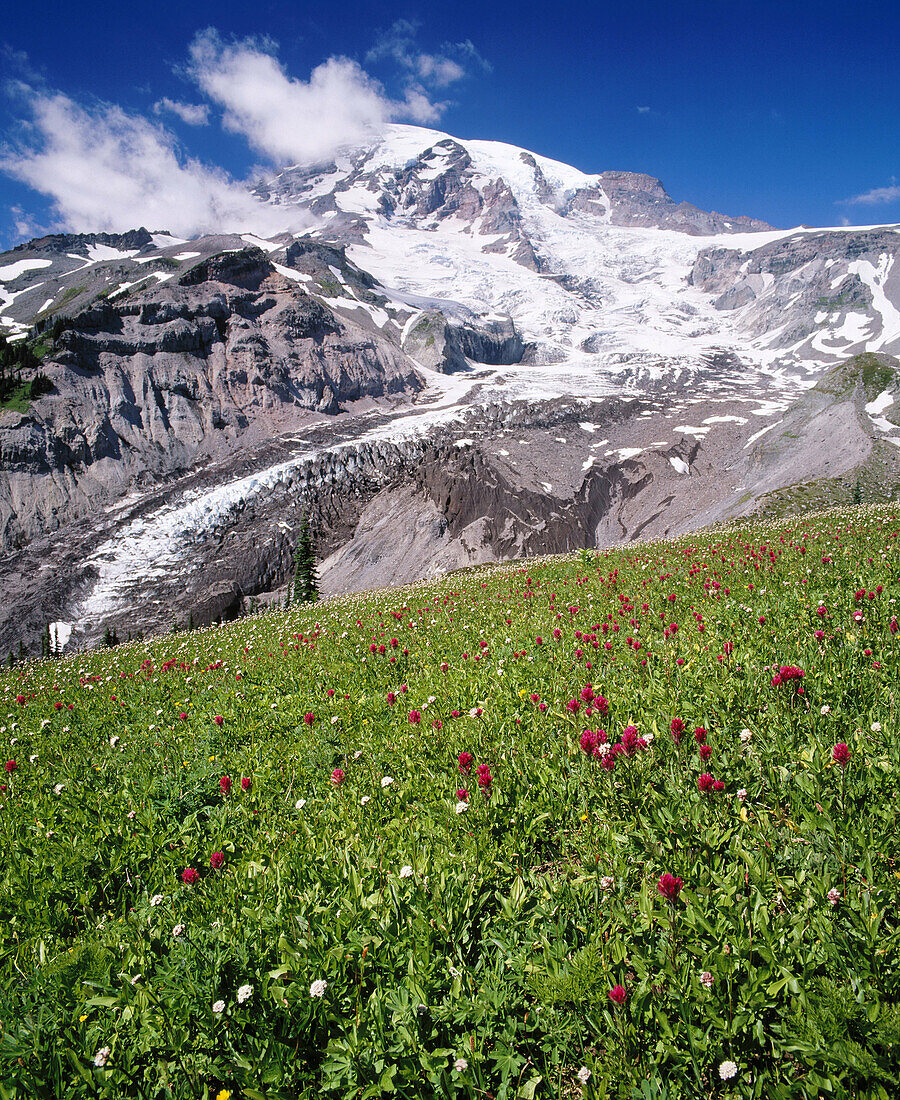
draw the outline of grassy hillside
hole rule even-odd
[[[30,662],[0,674],[0,729],[8,759],[0,793],[0,1097],[540,1097],[892,1097],[900,1091],[900,869],[897,865],[899,508],[838,511],[783,525],[729,530],[613,552],[456,574],[439,583],[352,599],[57,661]]]

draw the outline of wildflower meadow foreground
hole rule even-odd
[[[463,572],[432,584],[356,597],[60,660],[24,663],[0,674],[0,736],[7,759],[0,780],[0,1098],[109,1098],[470,1097],[497,1098],[896,1097],[900,1091],[900,869],[897,860],[900,508],[870,507],[620,549]]]

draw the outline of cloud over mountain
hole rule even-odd
[[[204,94],[224,109],[223,123],[227,130],[243,135],[251,146],[274,163],[311,163],[331,158],[342,146],[363,142],[375,135],[395,113],[395,107],[378,84],[354,60],[333,56],[313,70],[307,82],[291,77],[277,59],[260,44],[250,40],[227,44],[211,29],[196,36],[190,47],[190,74]]]
[[[64,95],[34,92],[30,99],[32,141],[28,147],[6,151],[0,160],[0,169],[52,199],[59,227],[75,231],[120,231],[139,226],[168,230],[183,236],[226,229],[276,232],[284,228],[285,214],[257,200],[248,189],[221,170],[180,154],[175,138],[165,127],[110,104],[88,110]]]

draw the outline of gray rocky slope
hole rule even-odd
[[[0,320],[10,338],[40,344],[51,391],[27,406],[0,411],[0,653],[23,642],[33,650],[46,621],[73,623],[73,644],[90,644],[110,625],[124,634],[237,614],[283,590],[301,518],[309,514],[318,533],[325,593],[404,581],[473,563],[675,533],[763,508],[889,493],[898,485],[897,363],[887,354],[900,340],[893,262],[900,235],[892,228],[787,232],[675,203],[651,177],[607,171],[594,177],[511,147],[396,126],[383,140],[332,165],[284,170],[260,194],[307,226],[264,241],[247,234],[184,241],[156,232],[46,237],[0,256]]]

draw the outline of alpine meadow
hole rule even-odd
[[[259,614],[230,624],[12,668],[0,676],[0,710],[10,754],[0,801],[3,848],[0,1086],[3,1097],[392,1097],[890,1097],[897,1094],[900,1029],[900,872],[896,858],[899,511],[893,505],[834,510],[778,523],[718,528],[677,540],[463,571],[436,582]]]
[[[72,0],[7,5],[0,26],[0,1100],[898,1100],[900,1089],[900,197],[897,0],[714,0],[539,4],[510,0],[341,0],[341,4]]]

